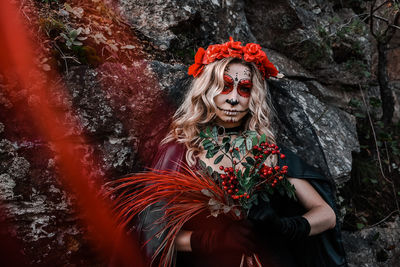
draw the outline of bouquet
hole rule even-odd
[[[175,249],[175,239],[185,223],[200,213],[209,211],[211,215],[216,216],[222,213],[233,220],[245,218],[252,206],[257,204],[259,198],[269,202],[269,196],[277,192],[293,197],[295,189],[289,182],[285,176],[288,167],[269,167],[266,161],[269,156],[274,155],[284,157],[276,145],[267,143],[265,134],[258,137],[255,131],[247,131],[233,139],[229,136],[223,138],[221,143],[218,136],[217,127],[200,132],[201,142],[206,152],[206,158],[211,159],[215,157],[214,164],[218,164],[226,157],[230,160],[231,166],[219,166],[219,172],[214,170],[204,162],[200,161],[201,171],[196,171],[186,166],[182,166],[181,172],[160,170],[151,170],[111,182],[107,185],[112,187],[108,194],[118,196],[115,200],[115,213],[120,222],[121,226],[125,226],[136,216],[150,206],[163,203],[164,214],[154,223],[163,223],[163,227],[154,237],[164,236],[160,245],[153,256],[153,260],[161,252],[160,266],[172,266]],[[257,265],[261,266],[256,255],[254,255]],[[244,257],[242,257],[242,267]]]
[[[218,135],[218,127],[208,128],[204,131],[200,133],[203,147],[206,151],[206,158],[215,158],[214,165],[219,164],[225,157],[229,159],[229,166],[219,165],[220,172],[215,171],[203,161],[199,161],[201,166],[218,184],[224,191],[228,202],[235,207],[239,207],[235,212],[239,218],[246,217],[253,205],[257,205],[260,199],[269,202],[269,197],[277,192],[282,195],[286,194],[290,198],[295,198],[295,188],[286,177],[288,170],[288,166],[269,166],[274,160],[275,155],[275,164],[278,157],[285,158],[285,155],[281,153],[278,146],[266,141],[266,135],[262,134],[259,138],[255,131],[246,131],[232,140],[231,136],[227,136],[223,138],[221,144]],[[218,212],[228,209],[224,206],[222,210],[217,209],[211,202],[210,207],[214,216],[218,215]]]

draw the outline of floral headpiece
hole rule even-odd
[[[261,73],[263,77],[267,79],[272,76],[275,77],[278,75],[278,71],[274,65],[269,61],[267,56],[259,44],[249,43],[245,46],[241,46],[241,42],[234,42],[232,37],[229,37],[229,41],[223,44],[217,44],[208,46],[207,50],[201,47],[198,50],[195,56],[195,63],[189,67],[188,74],[197,77],[203,72],[204,66],[218,60],[229,57],[242,59],[248,62],[254,62]]]

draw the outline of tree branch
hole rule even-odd
[[[373,20],[374,14],[374,9],[373,11],[376,1],[377,0],[375,0],[371,3],[370,10],[370,26],[369,24],[370,28],[370,33],[375,37],[373,38],[378,39],[378,36],[375,34],[373,26],[374,18]]]

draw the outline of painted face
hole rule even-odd
[[[224,87],[221,93],[214,98],[215,103],[217,107],[216,113],[217,119],[217,123],[225,128],[229,128],[239,126],[243,117],[248,113],[250,98],[252,87],[251,76],[251,72],[250,68],[240,63],[231,63],[226,68],[224,74]]]

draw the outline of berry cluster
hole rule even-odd
[[[279,181],[283,180],[283,175],[287,173],[288,166],[283,166],[282,168],[278,167],[280,166],[270,167],[264,164],[262,164],[262,166],[260,169],[260,177],[266,179],[267,185],[268,183],[271,187],[275,187],[278,182]]]
[[[220,176],[222,180],[222,187],[230,196],[231,194],[232,199],[246,198],[250,198],[249,194],[245,193],[238,195],[234,195],[239,192],[238,185],[238,180],[235,174],[235,170],[231,167],[227,168],[229,167],[220,166],[219,168],[225,172],[225,174],[221,174]]]
[[[267,157],[271,154],[280,154],[281,159],[285,159],[285,155],[280,153],[278,146],[274,144],[269,144],[268,142],[264,142],[259,145],[258,147],[257,145],[253,146],[253,151],[254,159],[259,162],[263,160],[262,159]]]

